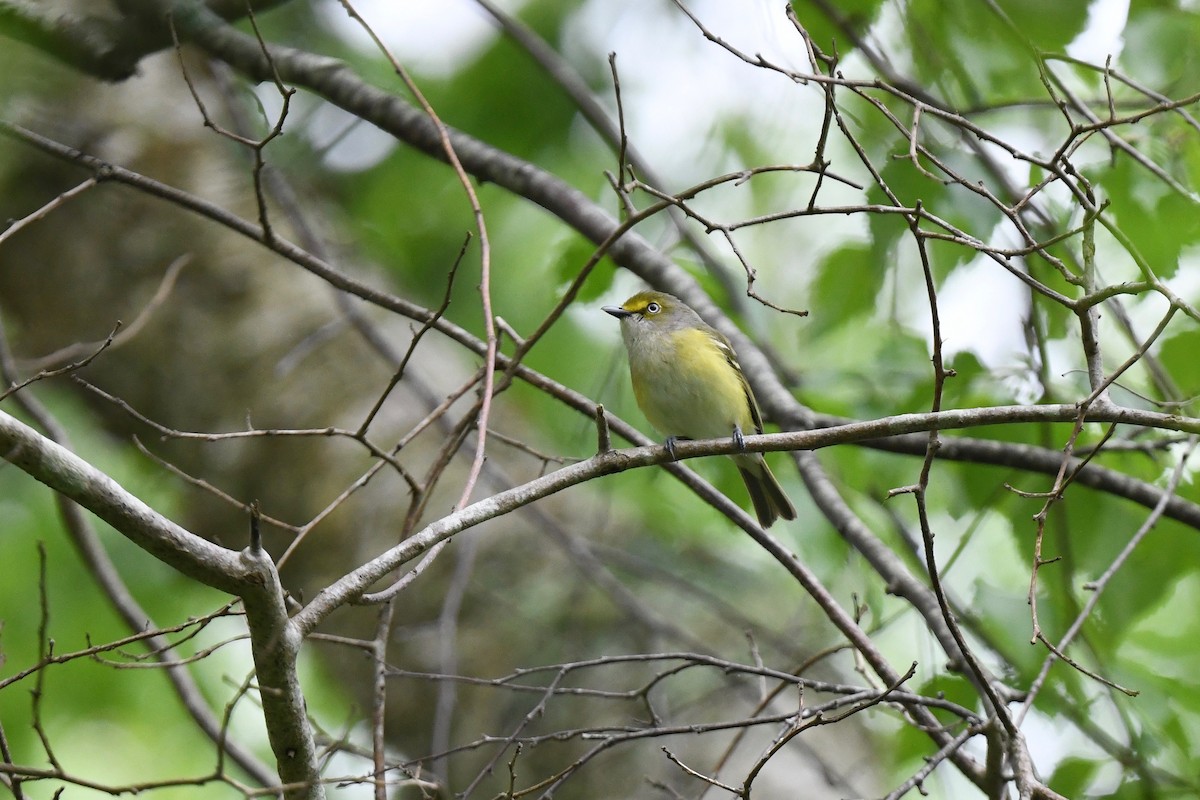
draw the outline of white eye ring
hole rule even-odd
[[[661,310],[661,306],[656,302],[650,302],[646,307],[646,311],[651,314],[657,314]]]

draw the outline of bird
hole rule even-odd
[[[674,295],[656,291],[645,291],[635,294],[619,306],[602,306],[602,310],[618,319],[628,356],[631,380],[638,406],[655,429],[667,438],[666,445],[671,454],[676,439],[704,439],[731,436],[741,447],[744,433],[763,433],[760,411],[728,338],[704,322],[694,310]],[[793,521],[797,513],[760,452],[731,455],[744,482],[760,525],[766,529],[780,518]]]

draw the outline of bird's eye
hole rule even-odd
[[[656,314],[660,312],[661,306],[656,302],[650,302],[646,307],[646,311],[651,314]]]

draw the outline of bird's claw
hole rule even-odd
[[[675,445],[678,437],[670,436],[665,440],[664,445],[672,461],[677,461],[677,456],[675,450]]]

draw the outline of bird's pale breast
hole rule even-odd
[[[695,439],[727,437],[736,425],[745,433],[754,433],[754,427],[742,382],[728,362],[726,355],[708,333],[700,329],[683,329],[666,334],[649,337],[654,343],[643,340],[640,347],[630,349],[633,382],[639,406],[650,422],[661,434]]]

